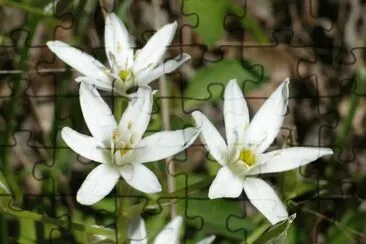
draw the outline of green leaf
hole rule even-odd
[[[1,172],[0,173],[0,194],[10,194],[10,191],[7,185],[5,178]]]
[[[234,201],[222,199],[217,199],[213,200],[207,199],[207,193],[203,194],[191,196],[184,201],[178,201],[178,214],[185,215],[185,219],[189,225],[208,234],[213,233],[238,240],[245,238],[245,234],[254,231],[255,224],[250,218],[244,217],[243,211],[237,201]],[[234,216],[243,216],[243,218],[239,217]]]
[[[261,44],[268,44],[269,40],[265,32],[260,24],[259,24],[257,19],[246,13],[247,9],[240,4],[236,3],[233,3],[231,7],[231,12],[236,15],[240,17],[240,21],[241,25],[245,30],[245,31],[249,33],[253,36],[255,40]]]
[[[196,74],[192,80],[190,81],[187,89],[184,94],[184,111],[190,110],[193,107],[202,103],[207,103],[209,99],[210,102],[219,100],[223,96],[224,88],[231,79],[237,79],[238,84],[247,92],[259,86],[265,81],[261,75],[256,75],[254,70],[250,70],[242,66],[240,62],[236,60],[224,60],[211,66],[198,69]],[[263,74],[263,71],[259,72]]]
[[[223,36],[224,30],[225,17],[229,12],[231,5],[231,1],[213,0],[182,0],[183,4],[183,12],[186,17],[190,23],[200,35],[207,46],[211,47],[219,38]]]
[[[287,232],[292,223],[296,216],[296,214],[294,214],[290,216],[285,220],[272,227],[257,239],[255,240],[253,244],[281,244],[286,243],[287,236]]]
[[[33,220],[27,219],[20,219],[20,237],[22,241],[18,240],[22,243],[26,243],[25,239],[26,241],[27,239],[29,243],[36,242],[37,238],[36,233],[35,223]]]
[[[306,179],[303,178],[298,170],[291,170],[278,175],[278,180],[282,180],[281,189],[281,195],[283,195],[285,200],[286,199],[291,199],[304,196],[305,195],[313,194],[318,193],[322,190],[324,189],[327,184],[325,181],[314,181]]]
[[[325,236],[325,243],[332,243],[337,244],[348,243],[352,243],[356,241],[359,237],[358,233],[364,233],[365,226],[366,212],[361,210],[357,211],[353,210],[349,210],[341,217],[340,224],[345,227],[340,229],[340,226],[332,225],[327,232]]]
[[[11,193],[8,186],[5,178],[1,172],[0,173],[0,210],[3,207],[7,207],[11,198]]]

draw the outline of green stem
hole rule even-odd
[[[130,188],[124,181],[120,180],[116,187],[117,197],[116,201],[117,205],[117,219],[116,224],[117,236],[117,243],[125,243],[127,235],[128,226],[129,220],[129,215],[130,203],[128,197]],[[121,118],[123,113],[128,104],[128,100],[113,93],[114,97],[113,112],[118,123]]]
[[[43,9],[40,9],[20,2],[9,1],[5,0],[0,0],[0,5],[4,5],[10,7],[20,9],[30,13],[42,16],[48,18],[52,18],[53,20],[53,16],[45,13]]]
[[[116,220],[117,238],[118,242],[116,243],[125,243],[127,235],[129,219],[130,201],[129,197],[130,187],[125,183],[121,180],[120,180],[117,185],[117,222]]]
[[[47,216],[32,212],[20,209],[14,208],[15,209],[5,208],[0,208],[0,213],[2,213],[7,214],[20,219],[27,219],[53,225],[58,227],[61,228],[68,229],[66,230],[72,229],[77,231],[81,231],[98,235],[102,235],[107,236],[111,238],[113,238],[115,234],[114,230],[105,228],[93,225],[95,226],[90,226],[62,220],[58,219],[55,219]]]
[[[119,122],[125,109],[127,108],[128,104],[128,99],[119,95],[113,94],[114,97],[113,102],[113,108],[114,116],[117,122]]]
[[[14,132],[15,132],[16,112],[22,98],[22,91],[24,88],[24,74],[21,74],[14,77],[13,87],[11,95],[11,99],[5,110],[6,112],[7,123],[5,123],[5,135],[1,138],[7,146]],[[1,165],[4,176],[5,176],[10,188],[14,194],[15,200],[16,202],[20,202],[22,198],[22,190],[16,180],[9,166],[9,162],[11,147],[4,147],[0,148],[0,152],[2,164]],[[27,62],[29,54],[29,47],[24,43],[23,47],[20,52],[20,56],[19,61],[16,65],[19,69],[23,70],[27,70]],[[37,25],[37,21],[33,18],[29,17],[26,27],[30,34],[28,38],[30,40],[32,39]],[[5,1],[6,2],[0,0],[0,4],[6,4],[11,2]]]
[[[365,69],[362,67],[357,71],[356,75],[351,96],[351,99],[349,107],[347,116],[342,120],[340,126],[340,130],[338,134],[336,139],[337,145],[344,146],[345,140],[351,128],[353,119],[357,108],[359,103],[359,99],[360,95],[358,94],[356,89],[362,90],[363,91],[366,86],[364,83],[366,78],[366,73]]]
[[[7,222],[4,215],[0,214],[0,239],[1,243],[8,243],[9,239],[8,241],[8,229]]]

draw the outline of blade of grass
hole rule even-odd
[[[17,208],[1,208],[0,212],[20,219],[25,219],[29,220],[38,221],[46,224],[50,224],[63,229],[67,230],[72,229],[89,233],[100,235],[104,235],[113,238],[115,234],[114,230],[98,226],[93,226],[85,225],[77,223],[65,221],[66,220],[52,218],[47,216]]]
[[[53,16],[46,13],[45,12],[44,10],[30,5],[25,4],[21,2],[10,1],[4,0],[0,0],[0,6],[5,6],[20,9],[32,14],[41,16],[47,18],[51,18],[51,19],[55,18]]]

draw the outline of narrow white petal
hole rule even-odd
[[[111,67],[118,66],[114,68],[126,70],[132,67],[133,61],[133,57],[134,53],[133,49],[130,45],[129,35],[122,21],[113,13],[107,13],[105,21],[105,42],[106,54],[110,63]]]
[[[104,148],[103,144],[92,137],[87,136],[79,133],[68,127],[64,127],[61,132],[61,135],[66,144],[74,151],[84,157],[97,162],[102,163],[107,163],[110,158],[108,149]]]
[[[235,175],[229,168],[224,166],[218,172],[216,176],[209,189],[209,193],[208,195],[210,199],[222,198],[225,197],[230,198],[234,198],[239,197],[242,191],[243,187],[243,179]]]
[[[181,225],[182,225],[183,219],[181,216],[176,216],[175,218],[168,223],[165,227],[156,237],[154,241],[154,244],[176,244],[179,238],[179,234]]]
[[[111,166],[105,164],[101,164],[91,171],[88,175],[80,188],[77,193],[77,200],[80,204],[87,205],[91,205],[96,203],[101,200],[112,191],[118,180],[120,175],[117,169]]]
[[[266,153],[263,156],[264,161],[256,165],[247,172],[248,176],[249,175],[280,172],[294,169],[300,167],[309,163],[325,155],[332,155],[333,151],[328,148],[321,148],[299,147],[294,147],[292,148],[287,148]]]
[[[119,168],[119,170],[121,175],[126,181],[129,185],[138,190],[145,193],[153,193],[160,192],[162,189],[160,184],[157,178],[154,173],[145,166],[141,164],[129,164]]]
[[[167,74],[172,72],[182,65],[185,62],[191,58],[192,57],[188,54],[184,53],[183,54],[178,56],[173,59],[169,60],[163,64],[159,65],[159,66],[152,70],[147,69],[146,71],[143,71],[137,74],[136,79],[138,84],[141,85],[146,85],[162,76],[162,75]]]
[[[288,89],[289,79],[286,79],[272,94],[265,102],[259,110],[254,117],[245,133],[245,141],[248,146],[253,147],[256,153],[261,153],[268,148],[268,147],[273,141],[277,135],[282,125],[286,111],[288,101],[289,91]]]
[[[237,80],[231,80],[228,84],[225,89],[224,98],[224,116],[227,142],[229,150],[235,146],[239,142],[243,142],[243,138],[245,130],[249,124],[249,114],[247,104],[245,100],[242,92],[236,81]]]
[[[194,118],[196,123],[196,127],[201,130],[203,142],[204,142],[210,153],[217,161],[219,164],[224,165],[226,164],[227,152],[227,146],[224,140],[219,133],[212,123],[209,121],[205,115],[198,111],[196,111],[192,113],[193,118]]]
[[[177,22],[173,22],[175,23],[168,24],[164,26],[155,33],[149,40],[143,48],[138,54],[135,61],[133,68],[134,73],[138,73],[149,66],[155,67],[162,58],[168,47],[172,41],[173,37],[174,37],[177,26]]]
[[[92,78],[94,77],[83,76],[79,76],[75,78],[75,81],[79,83],[85,83],[91,86],[93,86],[99,89],[104,91],[111,92],[113,88],[114,84],[113,86],[114,82],[113,79],[107,83],[100,82],[99,80]],[[122,93],[118,92],[116,93],[120,94]]]
[[[91,56],[73,47],[72,47],[65,43],[60,41],[48,41],[47,45],[51,51],[55,53],[59,58],[79,72],[86,76],[91,77],[96,80],[104,84],[111,84],[111,80],[107,74],[108,70],[104,65],[97,60]]]
[[[128,237],[130,240],[129,244],[147,244],[148,242],[146,229],[144,221],[140,216],[136,216],[135,218],[130,221],[128,228]]]
[[[141,163],[150,162],[159,160],[167,158],[176,154],[184,150],[192,144],[196,139],[200,131],[195,128],[190,127],[183,130],[167,131],[159,132],[144,138],[139,142],[135,148],[135,158],[136,162]]]
[[[214,241],[216,237],[215,235],[211,235],[211,236],[205,238],[197,242],[196,244],[210,244]]]
[[[143,87],[139,87],[138,91],[134,95],[129,102],[127,107],[122,116],[119,126],[121,133],[134,133],[134,141],[139,141],[144,133],[150,121],[151,113],[152,112],[153,98],[152,92],[150,87],[145,86]]]
[[[80,103],[84,119],[92,135],[97,139],[107,144],[110,143],[114,129],[116,129],[117,125],[113,114],[108,106],[102,98],[96,88],[82,83],[80,86]]]
[[[247,177],[244,181],[244,190],[249,200],[271,223],[273,225],[282,220],[283,220],[289,216],[285,207],[276,193],[271,186],[261,179],[251,177]]]

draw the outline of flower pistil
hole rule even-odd
[[[256,160],[255,154],[250,150],[249,149],[245,149],[241,151],[239,155],[239,160],[240,160],[248,167],[253,166],[251,165],[255,164]]]

